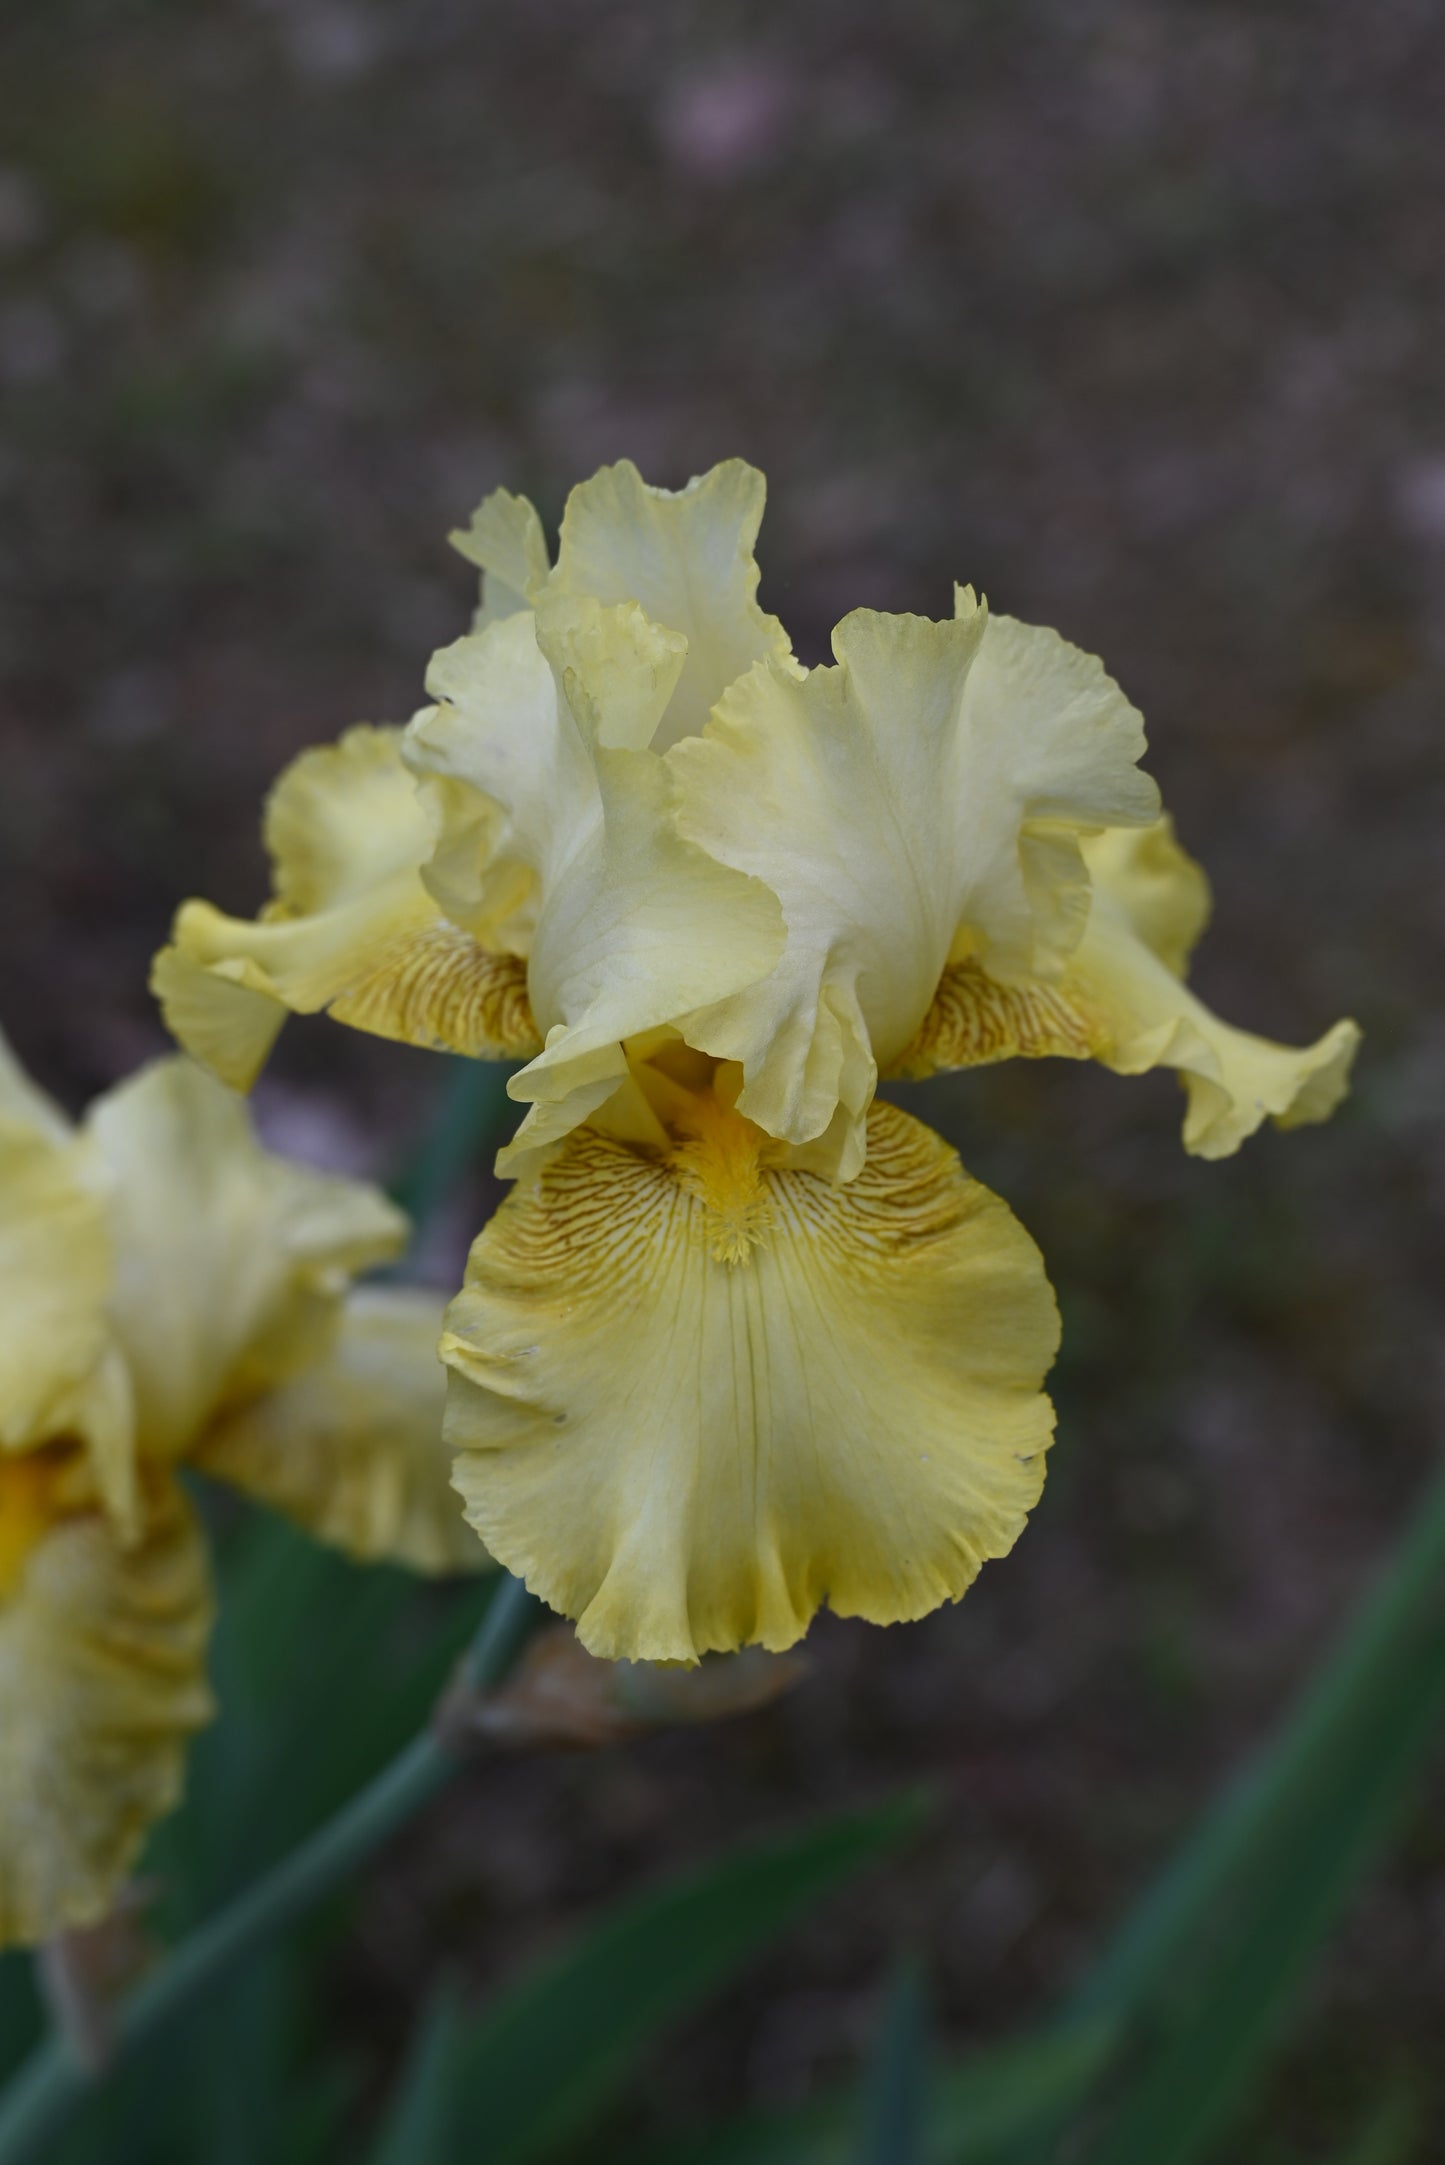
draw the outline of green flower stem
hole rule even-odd
[[[256,1950],[316,1904],[448,1782],[463,1762],[436,1730],[424,1730],[328,1822],[263,1877],[180,1943],[171,1956],[125,2001],[116,2019],[116,2042],[119,2053],[149,2041]],[[59,2034],[40,2046],[0,2097],[0,2165],[26,2165],[49,2159],[70,2118],[96,2084]],[[461,1667],[461,1682],[474,1691],[489,1689],[505,1676],[530,1626],[536,1605],[519,1580],[504,1575]]]

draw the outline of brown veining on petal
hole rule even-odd
[[[1077,998],[1057,987],[1040,984],[1012,985],[993,979],[975,960],[946,967],[932,1004],[912,1042],[886,1071],[902,1079],[920,1079],[937,1071],[992,1063],[1015,1057],[1037,1058],[1050,1056],[1083,1059],[1097,1056],[1106,1046],[1106,1036],[1100,1023]]]
[[[887,1103],[869,1109],[867,1162],[846,1185],[767,1158],[734,1111],[714,1097],[715,1112],[674,1106],[671,1148],[646,1148],[583,1127],[496,1213],[475,1245],[440,1347],[449,1375],[446,1428],[468,1517],[492,1553],[577,1625],[582,1645],[605,1658],[686,1661],[753,1642],[776,1649],[796,1643],[821,1605],[881,1623],[915,1617],[964,1592],[984,1562],[1011,1547],[1040,1491],[1053,1414],[1039,1387],[1057,1343],[1057,1317],[1037,1252],[1001,1202],[970,1179],[944,1141]],[[727,1254],[723,1219],[761,1196],[771,1220],[745,1256]]]
[[[529,1003],[525,958],[484,949],[467,933],[442,917],[386,940],[366,973],[330,1005],[334,1019],[406,1042],[483,1058],[531,1058],[542,1046]]]

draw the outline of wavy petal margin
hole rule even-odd
[[[444,1376],[438,1356],[443,1304],[440,1296],[413,1289],[391,1287],[359,1290],[349,1298],[335,1344],[325,1358],[291,1381],[219,1423],[190,1456],[204,1473],[235,1486],[360,1561],[391,1561],[430,1575],[487,1569],[491,1560],[463,1516],[442,1434]]]
[[[148,1831],[180,1799],[187,1739],[214,1711],[203,1669],[213,1602],[204,1543],[187,1503],[169,1478],[152,1484],[144,1533],[134,1545],[123,1545],[106,1516],[93,1509],[68,1508],[60,1494],[66,1467],[46,1454],[44,1460],[0,1461],[0,1509],[16,1509],[15,1484],[50,1480],[54,1493],[27,1502],[46,1519],[0,1588],[0,1946],[39,1943],[62,1929],[92,1924],[108,1913]]]
[[[458,911],[486,907],[489,881],[526,872],[535,880],[538,903],[529,963],[532,1008],[547,1035],[542,1053],[509,1082],[509,1093],[533,1109],[498,1164],[506,1173],[522,1171],[626,1082],[625,1040],[686,1023],[682,1019],[768,972],[782,948],[783,924],[777,899],[763,884],[720,863],[676,833],[668,768],[648,745],[677,681],[678,646],[633,603],[602,606],[589,597],[580,602],[548,599],[534,616],[515,615],[435,656],[427,681],[437,704],[417,717],[408,733],[407,758],[415,770],[500,807],[503,817],[483,879],[447,890]],[[454,868],[462,858],[458,839],[443,833],[443,854]]]
[[[880,1066],[896,1061],[918,1032],[951,954],[979,954],[996,976],[1053,967],[1082,928],[1088,890],[1077,838],[1094,825],[1154,818],[1158,792],[1135,764],[1144,747],[1141,720],[1098,663],[1048,632],[993,618],[969,598],[952,622],[856,611],[833,634],[837,665],[796,680],[758,667],[726,694],[702,737],[676,744],[667,759],[679,787],[678,829],[702,850],[766,883],[781,898],[788,940],[775,971],[687,1025],[688,1041],[745,1069],[741,1109],[771,1133],[797,1145],[836,1132],[839,1178],[851,1178],[863,1158],[863,1122]]]
[[[1351,1020],[1340,1021],[1308,1048],[1283,1046],[1226,1024],[1191,993],[1182,975],[1209,913],[1209,888],[1200,867],[1179,846],[1167,816],[1143,832],[1112,831],[1084,842],[1092,880],[1091,907],[1084,934],[1059,983],[1004,984],[974,962],[949,966],[916,1038],[895,1061],[892,1072],[907,1078],[1019,1056],[1093,1058],[1119,1073],[1134,1076],[1164,1065],[1177,1069],[1188,1095],[1183,1142],[1191,1154],[1213,1159],[1231,1154],[1270,1117],[1283,1129],[1326,1120],[1346,1093],[1361,1032]]]
[[[645,1153],[585,1128],[542,1170],[534,1189],[512,1195],[478,1240],[442,1346],[450,1378],[447,1428],[469,1517],[493,1553],[577,1624],[582,1644],[605,1658],[693,1660],[706,1651],[793,1645],[821,1605],[881,1623],[912,1619],[963,1593],[984,1561],[1010,1549],[1040,1491],[1053,1411],[1039,1389],[1058,1343],[1058,1316],[1037,1250],[1003,1203],[971,1180],[939,1137],[886,1104],[872,1108],[866,1168],[847,1188],[768,1164],[766,1137],[726,1107],[700,1099],[690,1133],[668,1154]]]
[[[766,477],[740,459],[721,463],[675,492],[647,485],[630,460],[603,469],[570,492],[561,528],[558,561],[547,585],[552,596],[589,597],[603,605],[636,603],[654,623],[682,637],[687,643],[679,677],[654,740],[657,751],[701,729],[724,690],[759,661],[771,658],[784,669],[795,668],[786,631],[756,600],[759,572],[754,552],[766,501]]]
[[[364,1184],[317,1172],[266,1151],[253,1132],[244,1103],[194,1064],[179,1057],[150,1065],[94,1103],[86,1127],[109,1176],[109,1217],[117,1262],[111,1320],[132,1381],[139,1448],[147,1454],[171,1458],[188,1450],[216,1414],[288,1379],[326,1348],[351,1274],[395,1257],[405,1242],[408,1221],[380,1192]]]
[[[274,868],[275,900],[255,923],[229,917],[202,901],[188,901],[177,914],[171,943],[154,961],[151,986],[178,1041],[234,1088],[250,1089],[288,1013],[330,1012],[335,1019],[384,1037],[487,1059],[523,1058],[540,1047],[527,996],[525,962],[505,948],[488,946],[446,916],[419,876],[436,843],[432,820],[401,758],[401,731],[359,724],[331,745],[304,752],[280,777],[267,804],[266,837]]]

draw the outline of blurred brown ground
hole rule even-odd
[[[911,1630],[818,1629],[816,1681],[738,1727],[470,1782],[371,1881],[336,1989],[335,2019],[385,2058],[443,1950],[494,1978],[608,1894],[750,1829],[925,1774],[945,1804],[917,1856],[846,1899],[657,2064],[654,2112],[797,2095],[859,2048],[891,1948],[922,1942],[949,2038],[978,2039],[1040,2012],[1298,1683],[1414,1496],[1440,1435],[1445,760],[1445,26],[1426,0],[1202,8],[1110,0],[767,8],[229,0],[204,8],[56,0],[0,18],[0,759],[0,1016],[38,1075],[75,1103],[161,1044],[144,972],[180,895],[251,909],[261,896],[258,802],[285,757],[356,718],[404,719],[431,649],[462,626],[471,576],[442,538],[496,482],[532,492],[553,521],[570,480],[623,453],[670,485],[734,452],[769,472],[763,591],[810,659],[857,602],[943,613],[955,575],[1102,654],[1151,721],[1153,770],[1219,895],[1197,979],[1231,1018],[1297,1041],[1352,1011],[1368,1032],[1353,1105],[1330,1129],[1261,1137],[1221,1167],[1184,1160],[1172,1085],[1020,1064],[915,1096],[1042,1242],[1065,1307],[1059,1443],[1046,1502],[1019,1549],[954,1610]],[[1279,2128],[1308,2143],[1403,2058],[1429,2065],[1445,2014],[1445,1796],[1437,1789],[1397,1863],[1357,1909],[1272,2095]],[[261,1109],[291,1148],[385,1173],[404,1157],[436,1099],[435,1063],[318,1023],[288,1031]],[[480,1190],[432,1262],[454,1275]]]

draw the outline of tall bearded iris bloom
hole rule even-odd
[[[447,1483],[436,1350],[440,1304],[401,1289],[349,1290],[352,1274],[397,1253],[406,1223],[378,1192],[296,1166],[261,1149],[235,1096],[182,1058],[156,1064],[99,1099],[78,1131],[24,1077],[0,1039],[0,1945],[35,1941],[105,1914],[150,1825],[177,1801],[187,1737],[212,1711],[203,1665],[212,1604],[205,1543],[176,1469],[190,1463],[274,1506],[355,1556],[392,1558],[427,1572],[473,1568],[486,1560]]]
[[[498,1163],[519,1185],[477,1242],[443,1341],[457,1485],[486,1544],[608,1656],[689,1660],[710,1649],[793,1644],[820,1605],[882,1623],[924,1615],[1011,1546],[1039,1492],[1053,1413],[1040,1388],[1057,1346],[1057,1315],[1037,1249],[934,1134],[875,1096],[878,1081],[1019,1056],[1094,1058],[1126,1074],[1172,1065],[1187,1087],[1186,1148],[1220,1156],[1262,1122],[1323,1119],[1342,1095],[1357,1033],[1346,1023],[1300,1052],[1230,1029],[1193,997],[1183,980],[1208,897],[1140,769],[1142,720],[1095,659],[960,592],[948,621],[856,611],[834,631],[832,665],[806,671],[756,597],[762,477],[733,461],[675,494],[647,487],[629,464],[604,470],[570,496],[553,565],[532,506],[499,491],[457,541],[485,574],[473,633],[433,658],[427,706],[403,733],[355,732],[292,767],[270,802],[277,900],[255,925],[188,903],[155,977],[173,1029],[237,1084],[249,1080],[287,1009],[330,1011],[393,1036],[527,1062],[508,1086],[529,1111]]]

